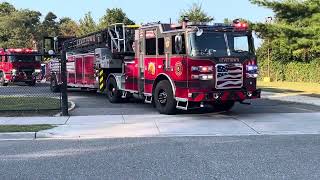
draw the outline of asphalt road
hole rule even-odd
[[[123,103],[115,104],[111,104],[108,100],[105,95],[98,94],[93,92],[83,92],[75,90],[71,90],[69,93],[69,99],[76,103],[76,109],[69,114],[74,115],[80,116],[95,115],[128,115],[151,114],[158,114],[157,110],[153,106],[149,104],[145,104],[140,101],[132,101]],[[318,106],[288,102],[284,102],[275,100],[260,99],[256,100],[251,100],[252,105],[246,105],[236,104],[236,105],[229,114],[232,115],[250,114],[269,113],[297,113],[316,112],[320,112],[320,108]],[[210,113],[210,111],[203,111],[195,110],[190,112],[180,111],[181,114],[188,113]]]
[[[320,158],[320,135],[301,135],[299,136],[256,136],[234,137],[190,137],[168,138],[144,138],[122,139],[78,140],[48,140],[26,141],[0,141],[0,179],[99,179],[222,179],[251,179],[255,180],[272,179],[286,179],[290,180],[313,179],[320,179],[320,168],[319,164]]]
[[[96,115],[128,115],[151,114],[158,114],[157,110],[151,106],[153,105],[143,103],[142,101],[132,100],[128,102],[116,104],[112,104],[107,100],[106,95],[98,94],[95,92],[88,92],[71,89],[69,91],[69,99],[76,103],[76,109],[69,114],[79,116]],[[231,113],[231,115],[263,113],[291,113],[320,112],[320,108],[317,106],[287,102],[283,102],[274,100],[259,99],[251,101],[252,105],[244,105],[236,104]],[[60,97],[60,93],[52,93],[48,85],[39,83],[33,87],[27,86],[23,84],[19,85],[4,87],[0,87],[0,96],[19,96],[52,97]],[[181,111],[180,114],[189,113],[208,113],[211,111],[203,111],[195,110],[190,112]]]

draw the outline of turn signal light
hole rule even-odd
[[[192,66],[191,69],[191,71],[196,72],[206,73],[209,72],[213,72],[213,66]]]
[[[212,80],[213,79],[213,75],[211,74],[206,74],[194,75],[195,74],[191,75],[191,79],[196,80]]]

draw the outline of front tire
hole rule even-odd
[[[107,84],[107,96],[110,102],[113,103],[119,103],[121,100],[122,92],[118,89],[116,81],[112,76],[108,81]]]
[[[5,82],[4,78],[1,78],[0,81],[0,86],[8,86],[8,83]]]
[[[160,81],[156,86],[154,93],[154,101],[156,109],[158,110],[160,114],[165,114],[170,115],[175,114],[176,110],[176,101],[174,98],[172,87],[169,81],[165,80],[164,81]]]

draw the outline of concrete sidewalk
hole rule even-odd
[[[84,116],[62,117],[28,117],[6,118],[0,118],[0,125],[8,125],[47,124],[58,125],[58,127],[49,130],[41,131],[34,135],[27,134],[31,138],[107,138],[132,137],[177,136],[229,136],[252,135],[270,135],[293,134],[320,134],[320,112],[314,113],[276,113],[254,114],[225,115],[221,114],[213,114],[179,115],[170,116],[157,114],[158,115],[119,115],[97,116]],[[13,137],[21,137],[21,133],[15,133]],[[1,134],[0,138],[3,137],[8,137],[8,134]]]
[[[220,114],[206,114],[184,115],[178,115],[170,116],[157,114],[151,115],[116,115],[94,116],[49,117],[0,117],[0,125],[27,125],[46,124],[57,125],[58,127],[48,130],[35,133],[35,138],[105,138],[128,137],[142,137],[165,136],[228,136],[251,135],[303,134],[320,134],[320,112],[313,112],[311,113],[276,113],[228,115]],[[320,98],[307,97],[296,94],[285,94],[279,93],[263,92],[262,98],[276,100],[311,104],[320,106]],[[15,136],[19,137],[22,134],[16,133]],[[6,133],[1,135],[7,137]]]
[[[157,115],[146,115],[130,116],[120,115],[106,116],[70,117],[66,124],[50,130],[42,131],[37,134],[37,138],[110,138],[133,137],[181,136],[230,136],[253,135],[272,135],[295,134],[320,134],[320,113],[284,113],[280,114],[256,114],[236,116],[231,116],[215,114],[199,115],[180,115],[175,116]]]

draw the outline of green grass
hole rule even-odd
[[[268,82],[258,81],[258,87],[264,90],[275,92],[286,93],[296,93],[307,94],[311,95],[318,96],[320,95],[320,84],[318,83],[311,83],[293,82]]]
[[[0,97],[0,111],[7,111],[26,110],[48,110],[59,109],[60,107],[60,100],[55,98],[47,97],[26,97],[2,96],[4,97]]]
[[[50,129],[56,127],[51,125],[41,124],[43,125],[0,125],[0,133],[9,132],[38,132],[38,131]]]

